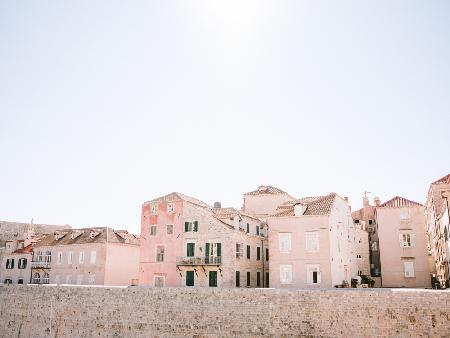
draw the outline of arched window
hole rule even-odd
[[[44,273],[43,278],[43,284],[49,284],[49,275],[48,273]]]
[[[33,283],[36,284],[40,284],[40,274],[36,272],[34,275],[33,279]]]
[[[10,279],[5,279],[4,282],[4,284],[12,284],[12,280]]]

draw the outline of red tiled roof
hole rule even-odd
[[[395,197],[384,203],[379,206],[382,207],[386,207],[390,208],[401,207],[408,207],[423,206],[422,204],[412,201],[402,197],[396,196]]]
[[[294,208],[296,204],[301,204],[306,206],[306,210],[303,215],[326,215],[330,214],[332,206],[334,202],[337,195],[336,193],[331,193],[325,196],[309,197],[298,199],[294,201],[289,201],[284,203],[277,208],[277,212],[273,216],[277,217],[290,216],[294,216],[295,211]]]
[[[280,189],[269,185],[269,186],[260,185],[256,190],[249,192],[248,192],[243,195],[253,195],[272,194],[286,194],[286,192],[285,192]]]
[[[433,184],[450,184],[450,174],[449,174],[445,176],[432,183]]]
[[[247,214],[237,209],[232,207],[227,207],[229,208],[212,208],[212,211],[215,217],[216,218],[220,220],[223,219],[229,219],[238,216],[251,218],[259,221],[259,219],[253,216]]]
[[[193,204],[200,206],[204,208],[212,208],[208,204],[204,202],[193,197],[188,196],[177,192],[172,192],[172,193],[156,198],[150,201],[144,203],[144,204],[149,203],[158,202],[162,200],[165,200],[169,202],[173,201],[177,199],[180,199],[190,203]]]
[[[29,244],[29,245],[23,248],[15,250],[13,253],[15,254],[28,253],[32,253],[32,244]]]

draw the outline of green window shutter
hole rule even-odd
[[[209,274],[209,286],[212,287],[217,287],[217,271],[210,271]]]
[[[206,243],[205,257],[209,257],[210,243]]]
[[[194,286],[194,271],[186,271],[186,286]]]
[[[216,256],[221,256],[221,243],[217,243],[217,251]]]
[[[188,232],[189,230],[189,222],[185,222],[185,232]]]
[[[187,243],[187,257],[194,257],[195,248],[195,244],[193,243]]]
[[[257,260],[260,260],[260,247],[257,247]]]
[[[260,287],[260,272],[257,272],[257,279],[256,284],[257,282],[257,287]]]
[[[266,272],[265,282],[266,284],[266,288],[269,288],[269,272]]]
[[[251,246],[247,245],[247,253],[246,251],[247,255],[247,259],[250,259],[250,247]]]
[[[194,232],[198,232],[198,221],[194,221],[194,225],[193,230]]]
[[[236,287],[240,287],[240,271],[236,271]]]
[[[249,287],[251,283],[250,280],[251,282],[251,277],[250,272],[247,272],[247,286]]]

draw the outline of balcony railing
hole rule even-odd
[[[221,256],[212,256],[210,257],[177,257],[177,265],[182,266],[192,266],[211,265],[220,265],[221,263]]]
[[[31,268],[50,268],[51,264],[51,262],[43,261],[32,261],[31,264]]]

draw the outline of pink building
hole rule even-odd
[[[178,193],[173,193],[144,203],[142,207],[141,232],[140,274],[139,285],[164,286],[244,287],[262,287],[268,285],[268,275],[267,248],[264,227],[260,219],[233,208],[221,208],[220,203],[216,203],[214,208],[197,199]]]
[[[33,259],[31,263],[32,275],[32,284],[66,284],[123,286],[132,285],[138,279],[139,263],[139,237],[122,230],[114,230],[108,227],[88,228],[55,231],[53,235],[48,235],[34,246]]]
[[[286,202],[295,200],[295,198],[278,188],[271,186],[267,186],[261,185],[255,190],[244,194],[243,199],[243,211],[254,216],[264,219],[271,215],[275,213],[278,206]]]
[[[375,208],[378,230],[381,272],[382,287],[431,287],[430,267],[426,236],[426,223],[424,213],[424,207],[419,203],[411,201],[397,196]]]
[[[275,213],[268,218],[270,263],[270,286],[277,288],[320,288],[340,285],[345,281],[351,284],[351,278],[356,277],[358,273],[356,235],[347,201],[336,194],[332,193],[325,196],[311,197],[289,200],[279,205]]]

